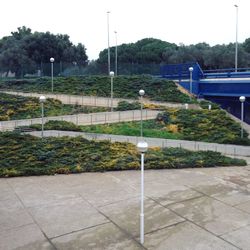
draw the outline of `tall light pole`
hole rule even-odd
[[[53,64],[55,60],[52,56],[50,59],[51,65],[51,89],[53,94],[54,85],[53,80],[53,74],[54,76],[53,69]]]
[[[243,128],[244,114],[244,103],[246,98],[244,97],[246,96],[240,96],[239,101],[240,99],[241,105],[241,138],[243,138]]]
[[[192,77],[193,67],[189,67],[190,77],[190,93],[192,96],[192,79],[193,81]],[[190,99],[191,101],[191,97],[190,95]]]
[[[142,121],[142,117],[143,103],[143,97],[145,93],[145,91],[141,89],[139,92],[141,105],[141,122],[140,126],[141,124],[140,133],[141,139],[143,136],[143,130]]]
[[[39,97],[39,101],[41,104],[41,111],[42,125],[42,129],[41,136],[43,139],[44,129],[44,102],[46,101],[46,97],[45,96],[41,96]]]
[[[118,61],[117,46],[117,31],[114,31],[115,35],[115,40],[116,44],[115,51],[115,74],[117,77],[118,73]]]
[[[110,74],[111,86],[111,112],[113,112],[113,86],[114,72],[112,71],[110,71],[109,76]]]
[[[108,43],[108,75],[110,72],[110,49],[109,34],[109,17],[110,11],[108,11],[107,14],[107,29]]]
[[[234,5],[236,9],[236,37],[235,52],[235,72],[237,72],[238,66],[238,5],[234,4],[236,5]]]
[[[137,147],[138,150],[141,154],[141,195],[140,200],[141,204],[140,213],[140,243],[143,244],[144,242],[144,155],[146,152],[148,148],[148,143],[144,141],[143,140],[142,135],[143,137],[142,126],[142,98],[145,93],[145,91],[144,90],[140,90],[139,93],[141,97],[141,141],[138,142]]]

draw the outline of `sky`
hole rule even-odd
[[[1,0],[0,5],[1,10],[0,21],[0,38],[10,35],[12,31],[16,31],[18,27],[25,26],[30,28],[34,31],[44,32],[48,31],[54,34],[68,34],[71,40],[74,44],[81,43],[85,45],[89,59],[97,59],[100,51],[108,47],[107,11],[110,11],[109,18],[109,28],[110,46],[115,46],[115,35],[114,31],[117,31],[117,44],[132,43],[144,38],[155,38],[172,43],[189,45],[201,42],[205,42],[211,45],[220,44],[227,44],[236,40],[236,10],[235,3],[238,7],[238,42],[244,42],[245,39],[250,37],[250,0],[125,0],[33,0]]]

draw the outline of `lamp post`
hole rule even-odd
[[[193,67],[189,67],[190,77],[190,93],[192,96],[192,77]],[[190,99],[191,101],[191,97],[190,95]]]
[[[246,98],[244,97],[246,96],[240,96],[239,99],[241,103],[241,138],[243,138],[243,127],[244,113],[244,103]]]
[[[41,104],[41,110],[42,124],[42,129],[41,136],[43,139],[44,129],[44,102],[46,101],[46,97],[45,96],[41,96],[39,97],[39,101]]]
[[[107,29],[108,43],[108,73],[110,73],[110,50],[109,35],[109,17],[110,11],[107,11]]]
[[[142,126],[142,116],[143,102],[143,97],[145,93],[145,91],[141,89],[139,92],[139,94],[141,98],[140,97],[141,101],[140,99],[141,103],[141,126],[140,131],[141,139],[143,137]]]
[[[53,65],[54,61],[55,61],[53,57],[50,58],[51,66],[51,89],[53,94],[53,87],[54,89],[53,82]]]
[[[117,31],[114,31],[115,35],[115,40],[116,44],[115,51],[115,74],[117,77],[118,73],[118,61],[117,46]]]
[[[235,72],[237,72],[238,64],[238,5],[235,4],[234,6],[236,9],[236,37],[235,52]]]
[[[114,73],[115,72],[111,71],[110,71],[109,75],[110,73],[111,85],[111,112],[113,112],[113,85]]]
[[[139,94],[141,97],[141,132],[140,130],[141,137],[141,142],[140,140],[137,144],[137,148],[138,150],[141,154],[141,191],[140,204],[141,202],[140,211],[140,243],[143,244],[144,242],[144,155],[148,148],[148,143],[144,141],[143,140],[142,135],[143,137],[142,124],[142,99],[145,92],[144,90],[140,90],[139,93]]]

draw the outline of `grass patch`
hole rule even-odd
[[[42,139],[28,135],[23,135],[15,133],[5,132],[7,133],[0,133],[0,176],[3,177],[41,175],[66,174],[71,173],[90,172],[140,169],[140,156],[137,151],[135,146],[129,143],[112,143],[108,141],[89,141],[81,137],[63,137],[59,138],[55,137],[51,137]],[[237,166],[243,166],[247,164],[244,160],[234,159],[224,156],[217,152],[207,151],[193,152],[188,150],[177,148],[170,148],[166,149],[152,148],[145,155],[145,169],[166,169],[194,167]]]

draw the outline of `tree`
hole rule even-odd
[[[0,64],[1,68],[7,71],[11,70],[13,72],[19,77],[23,74],[28,73],[34,73],[36,69],[41,69],[46,74],[50,72],[50,67],[44,67],[49,65],[49,59],[53,56],[58,63],[62,62],[71,63],[76,62],[80,66],[86,66],[88,59],[84,45],[79,43],[77,46],[73,45],[69,38],[69,36],[60,34],[56,35],[52,34],[49,32],[38,32],[32,33],[30,29],[24,26],[11,33],[11,36],[2,38],[0,41]],[[56,67],[55,72],[60,72]]]

